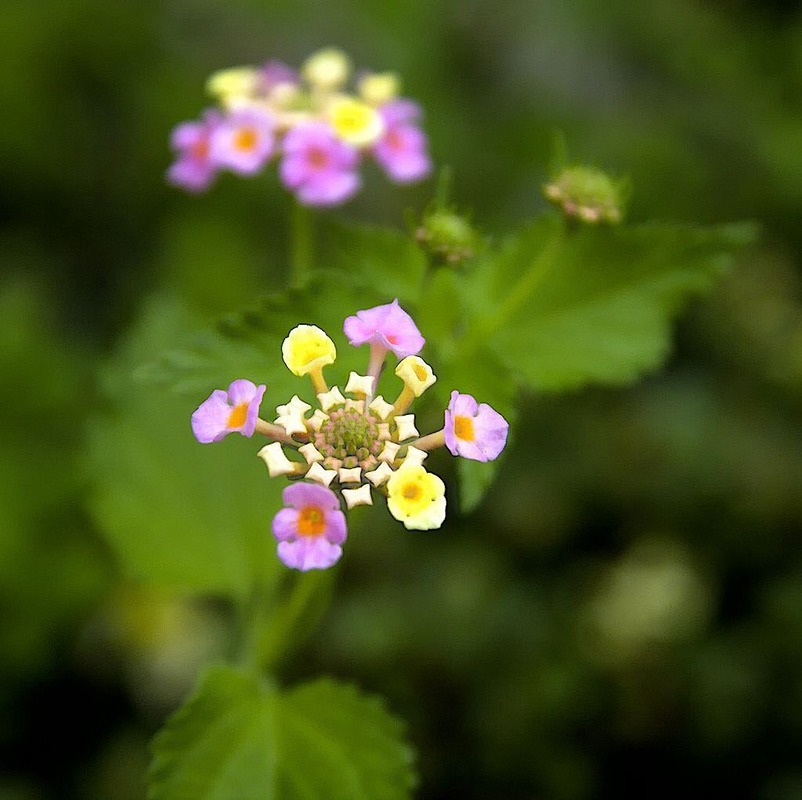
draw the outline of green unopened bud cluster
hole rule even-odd
[[[446,208],[439,207],[425,214],[419,227],[416,232],[417,241],[435,257],[451,265],[457,265],[473,257],[477,251],[478,236],[474,229],[464,217]]]
[[[602,171],[592,167],[576,166],[566,168],[555,178],[544,186],[544,193],[547,199],[560,207],[566,215],[586,223],[619,223],[623,218],[625,199],[628,192],[628,181],[615,181]]]

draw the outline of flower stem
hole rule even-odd
[[[265,612],[262,608],[250,609],[253,616],[253,638],[249,655],[250,662],[256,669],[267,671],[291,647],[298,644],[305,634],[309,632],[326,607],[332,584],[332,574],[327,570],[315,570],[307,572],[294,573],[290,576],[292,586],[282,601],[274,597],[263,601],[272,602],[273,608]]]
[[[445,445],[445,440],[444,429],[427,435],[408,444],[420,450],[429,451]]]
[[[269,439],[281,442],[288,445],[297,446],[297,442],[290,436],[286,432],[283,427],[265,421],[258,417],[256,424],[255,431]]]
[[[290,277],[289,284],[291,289],[300,289],[306,284],[311,268],[313,256],[313,244],[312,213],[310,209],[294,200],[291,215],[291,238]]]

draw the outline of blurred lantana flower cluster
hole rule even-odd
[[[354,72],[346,54],[329,47],[310,56],[298,71],[275,59],[259,67],[231,68],[212,74],[206,86],[219,105],[206,110],[200,120],[180,123],[172,132],[171,143],[177,157],[166,174],[170,183],[192,192],[205,191],[223,169],[245,176],[257,175],[276,156],[280,180],[301,204],[311,206],[336,206],[348,200],[361,188],[360,166],[364,158],[373,158],[389,179],[397,183],[412,183],[427,177],[431,170],[427,139],[419,124],[422,114],[419,104],[399,95],[400,81],[393,73]]]

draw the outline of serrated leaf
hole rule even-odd
[[[227,316],[211,327],[184,334],[178,344],[156,355],[139,366],[136,375],[143,382],[152,383],[178,393],[205,397],[213,387],[226,387],[232,380],[243,377],[268,386],[268,405],[286,403],[294,393],[307,400],[314,400],[310,382],[292,375],[283,363],[280,346],[290,330],[299,324],[313,324],[325,330],[337,346],[337,360],[325,373],[332,385],[344,385],[351,369],[363,372],[367,364],[367,348],[350,348],[343,334],[343,320],[357,310],[388,301],[387,295],[375,293],[354,276],[338,272],[326,271],[313,274],[310,289],[264,296],[255,300],[253,307]]]
[[[288,800],[407,800],[415,783],[411,749],[403,742],[401,723],[389,714],[378,699],[359,694],[355,688],[328,680],[320,680],[294,688],[282,697],[279,715],[282,744],[277,797]]]
[[[670,320],[685,300],[709,288],[728,265],[733,252],[753,236],[752,227],[746,225],[704,229],[675,225],[646,225],[634,228],[618,227],[583,228],[566,234],[558,224],[539,221],[512,243],[494,265],[485,265],[484,288],[488,291],[487,308],[472,335],[478,340],[487,342],[527,386],[540,391],[573,388],[588,382],[622,383],[661,362],[670,345]],[[486,275],[491,266],[496,269],[496,275]]]
[[[415,782],[411,751],[403,740],[401,723],[389,714],[378,699],[360,694],[354,687],[323,679],[280,692],[257,678],[227,666],[208,671],[195,694],[167,723],[153,741],[154,760],[149,773],[149,800],[364,800],[408,800]]]
[[[107,411],[93,420],[88,432],[88,468],[92,478],[91,507],[99,526],[120,559],[125,572],[152,583],[190,590],[221,592],[241,596],[250,591],[255,581],[268,582],[275,579],[280,570],[270,530],[270,520],[280,506],[281,481],[272,481],[256,455],[260,443],[234,434],[213,445],[200,445],[192,436],[189,420],[194,407],[215,388],[214,384],[192,400],[166,392],[160,387],[137,383],[132,376],[132,363],[182,332],[189,323],[179,304],[161,298],[153,301],[129,339],[128,347],[109,366],[104,377],[109,401]]]
[[[274,690],[254,677],[227,667],[218,667],[206,672],[197,690],[184,706],[171,717],[152,743],[154,757],[148,776],[148,800],[264,800],[273,796],[277,770],[276,717],[277,696]]]

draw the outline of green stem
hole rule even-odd
[[[296,201],[293,204],[291,215],[290,270],[290,278],[289,282],[290,288],[299,289],[306,284],[312,264],[313,252],[312,210]]]
[[[264,592],[256,591],[246,612],[249,617],[249,639],[243,660],[257,671],[266,671],[293,645],[297,643],[307,631],[302,626],[305,616],[309,616],[309,630],[322,610],[331,584],[330,570],[293,573],[290,578],[293,584],[283,600],[274,596],[268,597]],[[319,608],[314,609],[315,602]],[[319,612],[313,616],[313,611]]]

